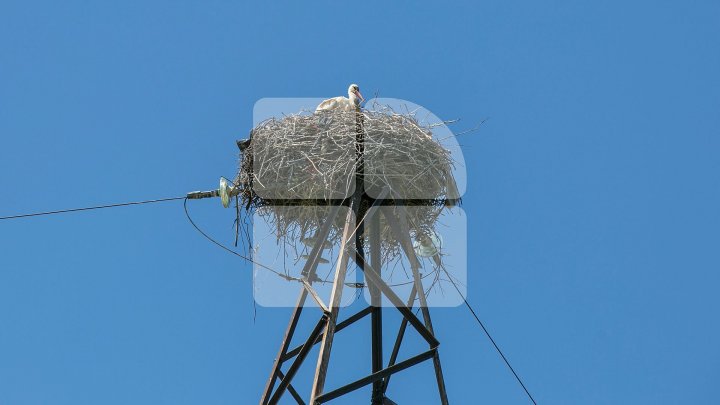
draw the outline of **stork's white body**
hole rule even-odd
[[[351,84],[348,90],[348,97],[342,97],[342,96],[326,99],[317,106],[316,112],[334,110],[349,111],[353,111],[359,108],[361,101],[364,100],[357,85]]]
[[[354,101],[348,98],[341,96],[324,100],[318,105],[315,112],[333,110],[352,111],[356,109],[356,105]]]

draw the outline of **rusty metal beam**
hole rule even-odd
[[[397,356],[398,356],[401,345],[404,338],[405,331],[408,324],[408,320],[404,317],[401,322],[395,342],[388,362],[388,367],[393,366],[397,360]],[[416,294],[416,290],[414,285],[413,285],[410,296],[407,302],[407,307],[412,309]],[[386,392],[390,381],[391,375],[388,375],[385,379],[383,383],[383,394]]]
[[[267,405],[274,387],[278,374],[284,361],[285,354],[291,343],[293,335],[303,309],[308,292],[304,287],[299,296],[288,327],[282,341],[281,346],[275,360],[263,394],[260,400],[260,405]],[[302,272],[303,275],[313,279],[316,271],[322,249],[322,244],[318,242],[311,250],[308,261],[304,265]],[[331,209],[327,220],[320,229],[316,232],[315,237],[319,240],[326,240],[332,228],[332,225],[342,206],[336,206]]]
[[[371,361],[372,373],[376,373],[383,369],[383,344],[382,297],[380,291],[375,285],[368,286],[371,299],[372,312],[371,315]],[[369,244],[370,250],[370,256],[373,266],[378,272],[382,272],[382,267],[380,243],[380,215],[374,215],[370,220]],[[382,405],[384,395],[383,384],[383,380],[375,380],[373,384],[371,402],[372,405]]]
[[[420,267],[420,263],[412,246],[405,208],[399,206],[394,208],[397,216],[392,215],[392,208],[388,207],[380,207],[385,216],[386,220],[395,234],[405,254],[410,260],[414,283],[420,302],[420,307],[424,320],[425,326],[430,333],[434,336],[434,331],[421,276],[419,271]],[[437,385],[442,405],[448,405],[448,400],[440,359],[438,352],[433,358],[433,362]]]
[[[288,385],[287,389],[299,405],[306,405],[306,404],[300,395],[295,389],[292,384],[288,384]],[[285,378],[285,377],[284,373],[280,370],[278,370],[278,375],[281,380]]]
[[[436,350],[434,348],[394,365],[381,370],[377,372],[315,398],[315,402],[312,404],[320,404],[339,397],[376,381],[382,381],[383,378],[413,366],[434,356]]]
[[[279,372],[283,362],[283,358],[290,344],[303,309],[304,303],[307,297],[307,291],[303,288],[300,293],[294,310],[284,336],[277,356],[274,361],[271,373],[260,401],[260,405],[267,405],[271,395]]]
[[[307,279],[301,279],[303,286],[315,301],[324,313],[328,313],[329,311],[328,307],[325,305],[321,298],[315,290],[311,285]]]
[[[330,310],[326,329],[322,340],[310,398],[312,403],[314,403],[314,399],[321,394],[324,388],[331,350],[339,311],[349,258],[354,250],[348,245],[353,227],[352,228],[354,214],[352,210],[349,210],[345,222],[338,260],[329,305]]]
[[[365,275],[368,280],[378,286],[382,292],[401,313],[408,321],[429,344],[432,349],[436,347],[440,344],[435,337],[405,304],[390,287],[380,277],[375,270],[369,263],[365,262]]]
[[[324,314],[318,322],[303,346],[300,352],[295,359],[288,370],[287,373],[278,386],[275,392],[269,401],[269,405],[276,405],[288,387],[306,357],[313,346],[313,342],[317,336],[321,334],[322,330],[328,324],[328,316]]]
[[[337,323],[335,331],[336,333],[342,330],[353,323],[361,319],[367,315],[371,313],[371,307],[367,307],[341,322]],[[283,356],[282,361],[286,361],[291,358],[297,355],[302,347],[302,344],[289,351]],[[315,339],[314,345],[321,341],[322,335]]]

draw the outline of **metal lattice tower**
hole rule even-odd
[[[371,405],[389,405],[396,404],[385,396],[392,375],[432,358],[441,405],[448,402],[438,349],[439,343],[435,336],[420,273],[420,262],[416,256],[405,216],[404,205],[432,204],[431,200],[393,198],[386,188],[374,199],[364,191],[364,144],[363,115],[358,111],[356,115],[356,151],[355,192],[351,197],[340,201],[313,201],[309,204],[330,206],[330,215],[314,236],[315,243],[303,267],[302,287],[260,401],[260,405],[276,405],[287,392],[299,404],[306,404],[292,384],[293,379],[315,345],[319,344],[320,348],[310,396],[310,404],[325,403],[372,383]],[[324,388],[335,334],[368,315],[371,317],[371,343],[372,369],[369,375],[329,391]],[[402,251],[410,263],[413,277],[413,287],[406,301],[399,297],[383,279],[380,252],[380,218],[381,214],[399,241]],[[342,235],[340,249],[329,302],[325,304],[312,285],[321,256],[323,241],[327,240],[332,224],[339,214],[342,207],[349,207]],[[340,305],[348,267],[351,259],[363,273],[371,298],[371,305],[339,322]],[[386,365],[383,353],[382,299],[384,295],[403,317],[392,349]],[[291,343],[308,296],[314,300],[322,312],[314,328],[301,345],[291,348]],[[409,323],[428,344],[428,350],[398,363],[398,354]],[[417,300],[420,305],[422,321],[413,313],[412,308]],[[299,204],[296,200],[276,200],[272,204]],[[286,371],[282,371],[284,363],[291,363]],[[353,218],[358,220],[353,228]],[[366,258],[366,248],[370,257]]]

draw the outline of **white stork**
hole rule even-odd
[[[332,110],[338,109],[344,111],[355,111],[364,99],[357,84],[351,84],[348,89],[348,98],[340,96],[324,100],[316,107],[316,112]]]

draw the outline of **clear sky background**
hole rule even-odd
[[[241,4],[227,1],[3,1],[0,5],[0,215],[183,195],[187,191],[214,187],[220,175],[232,177],[237,166],[235,141],[251,129],[253,103],[263,97],[324,97],[344,94],[350,82],[359,83],[365,93],[412,100],[445,119],[461,118],[460,131],[489,116],[481,131],[461,138],[468,167],[468,191],[464,198],[469,230],[469,298],[540,404],[715,404],[715,389],[720,373],[719,269],[720,145],[720,3],[713,1],[490,1],[459,3],[382,2]],[[0,222],[0,405],[169,404],[256,404],[290,314],[288,309],[253,308],[251,267],[207,242],[185,220],[180,202]],[[527,398],[464,308],[435,309],[434,320],[452,404],[527,404]],[[339,334],[327,387],[335,387],[370,368],[367,322]],[[394,379],[388,395],[401,404],[437,403],[429,362]],[[209,233],[231,243],[233,213],[212,200],[192,203],[193,214]],[[367,389],[337,404],[369,403]],[[419,352],[419,340],[411,338],[404,356]]]

